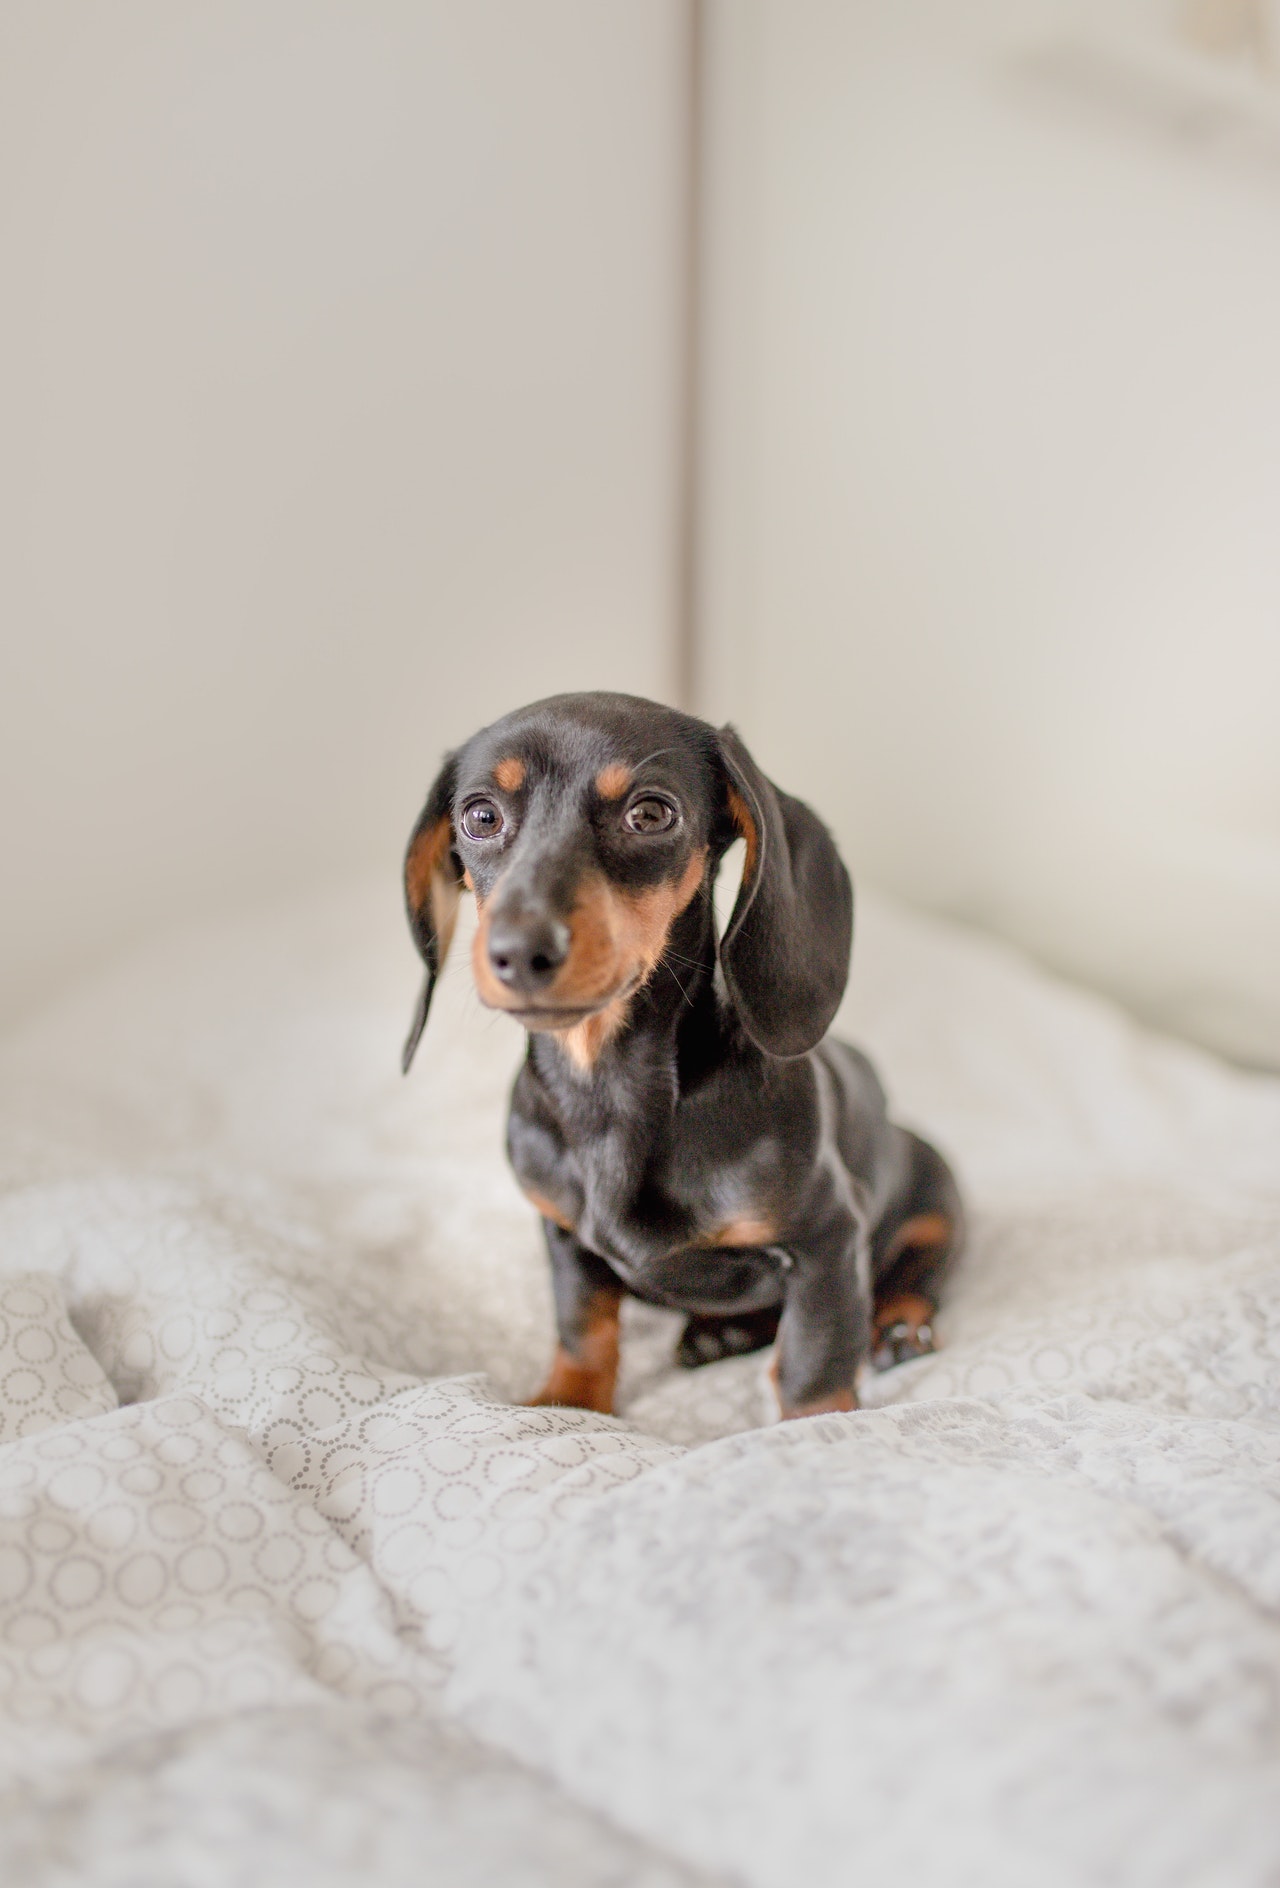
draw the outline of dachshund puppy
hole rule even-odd
[[[447,757],[409,841],[405,871],[407,913],[427,973],[402,1061],[406,1071],[421,1037],[464,887],[478,900],[472,971],[481,1001],[528,1030],[528,1054],[514,1085],[506,1144],[519,1184],[544,1220],[560,1344],[538,1401],[611,1411],[619,1356],[619,1307],[623,1292],[688,1314],[679,1358],[690,1366],[775,1340],[774,1381],[784,1417],[855,1408],[859,1364],[895,1362],[931,1348],[930,1321],[963,1226],[958,1190],[945,1162],[928,1144],[888,1120],[881,1083],[861,1052],[825,1035],[845,988],[852,937],[852,886],[831,837],[812,811],[767,781],[734,732],[635,697],[592,692],[554,697],[504,717]],[[742,880],[730,922],[718,941],[711,892],[721,857],[737,838],[746,842]]]

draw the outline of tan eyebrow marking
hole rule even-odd
[[[602,769],[596,776],[595,783],[597,791],[602,798],[610,800],[620,798],[627,789],[632,779],[632,770],[619,763],[613,763]]]
[[[523,785],[526,777],[526,766],[524,761],[516,756],[508,756],[497,763],[493,769],[493,777],[500,788],[507,792],[515,792]]]

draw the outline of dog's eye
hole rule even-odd
[[[676,821],[676,810],[670,803],[655,796],[644,796],[633,802],[626,812],[623,823],[629,831],[640,834],[660,833],[670,829]]]
[[[481,840],[494,837],[502,830],[504,823],[503,815],[496,803],[488,799],[479,799],[468,805],[462,815],[461,823],[463,831],[468,837]]]

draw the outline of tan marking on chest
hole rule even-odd
[[[779,1227],[774,1219],[762,1215],[741,1215],[729,1221],[709,1235],[703,1243],[715,1247],[757,1247],[770,1245],[779,1238]]]
[[[632,998],[628,996],[619,998],[602,1010],[566,1030],[555,1033],[569,1060],[580,1073],[589,1073],[605,1045],[625,1023]]]
[[[517,756],[509,756],[500,760],[493,769],[493,777],[498,786],[504,791],[513,793],[519,790],[524,783],[527,771],[525,762]]]
[[[887,1272],[905,1252],[919,1250],[924,1251],[947,1244],[953,1235],[954,1229],[951,1219],[942,1213],[932,1212],[917,1215],[902,1223],[893,1234],[883,1262],[883,1271]]]
[[[552,1221],[564,1230],[572,1232],[574,1228],[573,1224],[556,1205],[535,1189],[526,1186],[521,1188],[525,1196],[541,1216]]]

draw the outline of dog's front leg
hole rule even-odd
[[[784,1420],[857,1407],[856,1371],[870,1347],[871,1305],[869,1246],[864,1226],[856,1214],[842,1209],[832,1212],[818,1232],[801,1243],[789,1242],[784,1304],[771,1371]]]
[[[581,1245],[574,1234],[544,1218],[543,1225],[551,1265],[558,1345],[548,1378],[531,1402],[535,1405],[565,1405],[611,1414],[619,1360],[619,1309],[623,1289],[606,1263]]]

